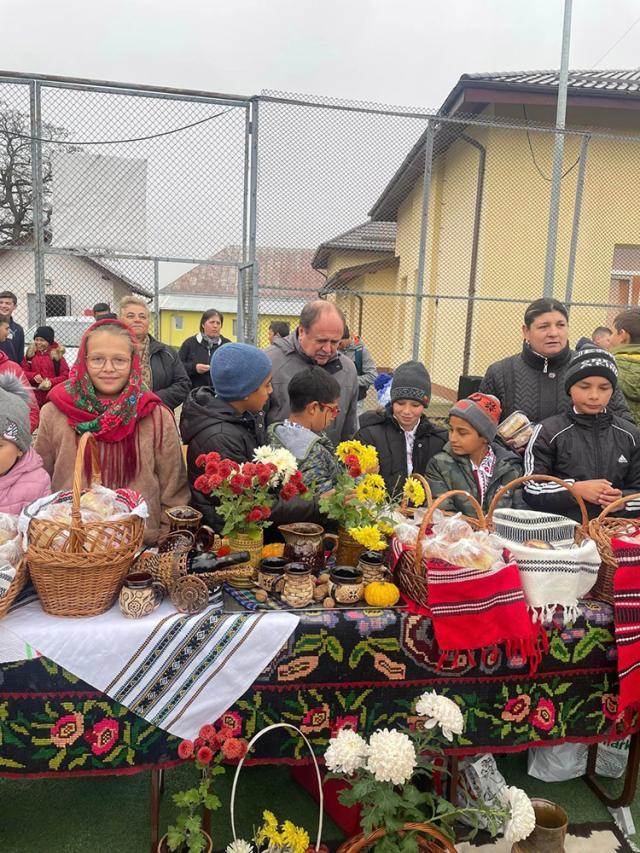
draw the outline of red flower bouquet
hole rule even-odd
[[[228,760],[237,761],[246,754],[248,745],[246,740],[232,736],[232,730],[224,726],[216,729],[214,725],[206,724],[200,729],[198,737],[194,741],[182,740],[178,747],[178,756],[184,760],[193,759],[200,774],[200,782],[193,788],[175,793],[172,798],[180,810],[175,824],[168,827],[166,845],[169,851],[204,851],[207,846],[207,836],[202,827],[202,806],[212,811],[220,807],[221,801],[212,791],[213,776],[224,773],[225,769],[221,762]]]
[[[196,460],[196,466],[205,470],[196,479],[193,487],[217,500],[216,512],[224,519],[223,536],[231,536],[242,533],[256,540],[260,538],[261,530],[270,525],[271,509],[277,498],[287,501],[296,496],[307,496],[308,490],[296,466],[295,458],[286,451],[278,451],[278,456],[268,462],[259,461],[242,463],[223,458],[216,452],[199,455]],[[284,452],[291,458],[284,460],[280,466],[278,460]]]

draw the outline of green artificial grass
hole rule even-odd
[[[146,853],[149,849],[149,809],[150,781],[148,772],[131,776],[109,777],[84,777],[34,780],[0,779],[0,852],[5,853]],[[262,810],[267,807],[282,820],[288,818],[309,830],[313,844],[317,827],[318,809],[313,799],[290,779],[288,768],[283,766],[244,767],[239,783],[236,811],[236,824],[240,832],[250,837],[252,828],[260,823]],[[606,808],[581,780],[559,783],[544,783],[528,776],[526,770],[526,753],[498,757],[498,764],[508,783],[524,788],[530,796],[544,797],[558,803],[567,810],[571,822],[576,824],[612,820]],[[228,768],[225,775],[216,779],[216,790],[223,802],[223,807],[212,814],[212,829],[215,850],[222,850],[232,838],[228,806],[234,770]],[[194,766],[186,765],[167,770],[159,827],[162,834],[176,813],[170,794],[190,785],[195,778]],[[339,828],[325,815],[323,840],[333,850],[344,836]],[[640,804],[636,798],[631,811],[640,830]],[[611,781],[612,791],[621,786],[619,781]],[[640,845],[640,833],[631,838]]]

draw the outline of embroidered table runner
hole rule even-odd
[[[117,605],[100,616],[80,619],[61,618],[46,614],[37,600],[18,607],[2,619],[2,626],[29,645],[154,725],[183,738],[193,738],[203,724],[216,720],[247,690],[295,630],[300,617],[286,612],[223,614],[211,607],[192,617],[178,613],[167,601],[151,615],[139,620],[124,619]]]

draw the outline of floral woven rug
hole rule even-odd
[[[614,823],[604,823],[569,824],[569,831],[565,839],[564,848],[565,853],[630,853],[638,849],[629,843],[621,831]],[[486,841],[487,835],[478,836],[475,842],[461,842],[456,844],[457,853],[511,853],[511,845],[502,838]]]

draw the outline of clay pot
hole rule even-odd
[[[568,823],[567,813],[558,805],[545,799],[531,799],[536,818],[536,824],[534,830],[527,839],[515,843],[512,847],[512,853],[564,853],[564,844]]]

